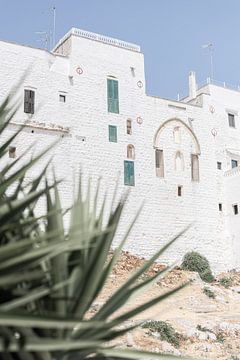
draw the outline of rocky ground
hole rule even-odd
[[[210,359],[240,360],[240,273],[235,272],[220,274],[212,284],[204,283],[197,273],[188,272],[175,268],[161,281],[151,287],[146,293],[131,301],[124,310],[128,309],[159,295],[161,292],[165,292],[188,280],[192,280],[190,284],[177,293],[131,320],[127,325],[135,323],[139,321],[153,319],[167,322],[175,329],[179,344],[178,348],[166,341],[162,341],[158,333],[142,327],[119,339],[114,344],[120,347],[128,347],[185,356],[190,356],[195,359]],[[130,274],[140,266],[144,260],[125,252],[121,256],[105,289],[94,306],[93,312],[128,278]],[[164,266],[156,263],[143,277],[155,274]]]

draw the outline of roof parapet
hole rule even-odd
[[[123,48],[129,50],[137,52],[141,52],[140,46],[135,44],[109,37],[95,33],[83,30],[76,28],[72,28],[69,32],[64,35],[56,45],[53,50],[53,52],[65,41],[72,35],[93,40],[111,45]]]

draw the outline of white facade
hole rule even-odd
[[[15,142],[17,157],[31,144],[36,142],[36,152],[60,138],[59,142],[52,152],[57,176],[64,179],[61,188],[64,207],[71,205],[73,186],[73,172],[81,167],[85,175],[91,175],[95,182],[100,175],[103,179],[102,198],[106,189],[111,193],[119,175],[119,193],[130,188],[124,184],[124,161],[134,161],[135,185],[132,187],[116,242],[122,235],[144,200],[144,207],[129,237],[127,249],[136,254],[148,257],[173,236],[191,224],[190,228],[166,253],[160,261],[169,262],[180,259],[187,251],[195,250],[206,256],[215,271],[240,268],[240,223],[236,205],[240,206],[240,167],[231,168],[240,162],[240,92],[211,84],[196,89],[194,72],[190,74],[190,97],[178,101],[149,96],[145,92],[144,58],[138,46],[73,28],[58,44],[52,53],[43,50],[6,42],[0,42],[1,83],[0,98],[4,98],[23,75],[18,91],[19,98],[23,99],[25,89],[35,91],[35,114],[24,113],[23,101],[8,129],[8,134],[17,130],[21,123],[27,125]],[[114,79],[118,82],[119,102],[119,113],[108,112],[107,79]],[[109,142],[109,125],[117,126],[117,142]],[[134,151],[135,159],[127,159],[127,145],[133,145],[129,151]],[[34,175],[38,174],[46,159],[34,168]],[[155,151],[161,158],[160,168],[156,168]],[[127,134],[127,122],[131,118],[131,134]],[[199,161],[199,180],[196,176]],[[193,156],[197,162],[192,166]],[[195,171],[194,180],[191,171]]]

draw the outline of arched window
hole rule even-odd
[[[194,181],[198,182],[199,180],[199,159],[198,155],[194,154],[191,154],[191,169],[192,181]]]
[[[176,126],[175,128],[174,126],[173,134],[175,143],[176,143],[180,144],[181,142],[181,137],[180,126]]]
[[[131,144],[130,143],[127,147],[127,158],[129,159],[133,159],[134,161],[135,157],[135,149],[133,145]]]
[[[179,172],[184,170],[184,161],[183,154],[179,151],[177,151],[175,155],[175,171],[178,171]]]

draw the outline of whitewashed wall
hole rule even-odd
[[[219,213],[218,202],[227,202],[228,197],[224,180],[223,172],[219,173],[215,164],[220,158],[227,170],[227,157],[223,149],[233,142],[227,124],[220,136],[212,136],[212,129],[216,127],[221,128],[225,119],[225,111],[222,107],[223,102],[217,93],[212,96],[207,94],[199,95],[201,106],[197,106],[145,95],[145,79],[143,54],[100,42],[72,35],[63,46],[58,48],[59,55],[54,55],[42,50],[8,43],[0,42],[1,84],[0,95],[2,99],[22,75],[29,69],[19,88],[19,97],[23,98],[23,88],[30,88],[36,91],[36,104],[38,108],[33,117],[23,113],[23,103],[13,121],[17,123],[30,120],[29,127],[24,130],[15,143],[19,156],[30,143],[37,141],[36,152],[44,148],[59,137],[60,141],[52,151],[57,176],[64,179],[61,190],[64,207],[71,205],[73,172],[81,165],[85,176],[91,175],[94,183],[100,175],[103,179],[102,199],[106,188],[111,194],[113,190],[119,173],[119,194],[129,189],[123,183],[123,163],[127,158],[127,144],[135,145],[135,186],[131,190],[116,242],[122,237],[130,221],[135,215],[144,200],[144,207],[130,236],[126,248],[136,254],[148,257],[173,236],[191,224],[190,229],[169,249],[161,260],[168,263],[180,259],[187,251],[195,250],[207,256],[215,272],[240,266],[236,259],[228,222],[224,213]],[[154,138],[158,129],[165,121],[176,118],[191,126],[198,139],[201,148],[200,163],[200,183],[191,182],[190,155],[195,149],[185,127],[181,126],[181,144],[175,144],[172,131],[177,122],[171,122],[162,133],[165,162],[165,179],[157,178],[155,172]],[[107,76],[115,76],[119,82],[120,114],[107,113]],[[184,156],[184,172],[175,172],[174,159],[177,150],[181,150]],[[108,139],[108,125],[116,125],[118,129],[118,143],[111,143]],[[126,135],[126,121],[129,117],[134,122],[132,135]],[[226,103],[232,106],[239,100],[226,95]],[[58,101],[59,92],[66,92],[66,104]],[[40,168],[44,165],[46,158],[35,168],[33,176],[39,173]],[[177,185],[183,186],[183,197],[177,197]],[[7,132],[11,133],[17,129],[17,125],[12,125]],[[213,113],[208,109],[213,103],[217,110]],[[142,125],[137,122],[137,117],[142,117]],[[144,86],[137,86],[140,80]],[[233,141],[239,143],[237,136]]]

